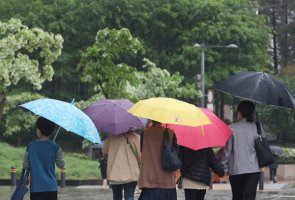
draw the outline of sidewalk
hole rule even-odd
[[[60,200],[82,200],[80,199],[89,200],[108,200],[112,199],[112,190],[108,188],[104,190],[101,185],[84,185],[82,186],[67,186],[64,188],[59,188],[58,196]],[[295,200],[295,188],[290,187],[295,183],[292,181],[289,182],[283,182],[275,183],[266,182],[264,186],[264,190],[258,190],[257,195],[258,200],[266,199],[279,200]],[[206,200],[228,200],[232,198],[232,195],[230,191],[230,185],[227,183],[213,183],[213,190],[208,190],[206,194]],[[0,200],[5,200],[10,199],[13,192],[14,188],[10,186],[0,186]],[[184,200],[185,198],[184,191],[181,189],[177,189],[177,200]],[[134,195],[137,200],[140,194],[140,190],[136,190]],[[29,200],[29,192],[24,199],[25,200]]]
[[[264,189],[259,191],[277,191],[283,189],[287,189],[291,187],[294,183],[290,181],[291,182],[280,182],[276,183],[268,182],[264,183]],[[231,190],[230,184],[228,183],[214,183],[213,186],[213,190]],[[259,189],[259,185],[257,189],[258,191]]]
[[[288,189],[295,183],[291,181],[286,181],[282,182],[275,183],[269,182],[265,182],[264,185],[264,189],[259,191],[277,191],[283,189]],[[213,190],[230,191],[231,189],[230,184],[228,183],[214,183],[213,186]],[[103,188],[103,186],[101,185],[84,185],[80,186],[76,186],[77,189],[110,189],[108,188]],[[258,191],[259,189],[259,185],[257,189]]]

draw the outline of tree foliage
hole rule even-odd
[[[10,95],[7,98],[7,102],[4,111],[3,116],[4,114],[4,120],[1,121],[1,123],[5,128],[3,131],[3,135],[9,138],[16,138],[17,143],[16,143],[18,147],[22,142],[24,137],[25,138],[31,138],[35,135],[32,135],[32,127],[34,127],[34,122],[36,121],[36,117],[32,113],[27,110],[21,108],[18,106],[24,102],[27,102],[41,98],[45,98],[44,97],[37,93],[26,92],[22,92],[20,93],[14,93]]]
[[[135,100],[158,96],[166,96],[192,99],[198,94],[193,90],[193,85],[188,85],[182,86],[183,82],[183,77],[178,74],[171,75],[167,70],[158,68],[157,69],[156,65],[147,59],[144,59],[143,66],[132,66],[127,63],[134,63],[133,59],[135,60],[144,53],[144,49],[141,43],[135,38],[131,34],[128,29],[125,28],[118,30],[108,28],[98,31],[95,44],[88,48],[83,52],[80,65],[79,65],[82,71],[82,80],[90,83],[93,87],[95,92],[102,93],[107,98],[129,98]],[[142,70],[137,70],[138,68],[142,68]]]
[[[128,65],[128,60],[135,56],[143,50],[141,43],[135,38],[133,38],[128,29],[115,30],[106,28],[102,30],[98,31],[95,44],[87,49],[82,55],[81,61],[79,66],[83,70],[82,79],[83,81],[91,83],[91,85],[94,85],[95,92],[99,92],[103,93],[106,98],[121,98],[126,97],[125,86],[129,83],[133,84],[136,80],[134,76],[134,68]]]
[[[41,89],[43,81],[51,80],[53,76],[53,69],[52,64],[61,53],[63,39],[61,35],[57,34],[57,35],[43,31],[42,29],[36,28],[29,28],[18,19],[13,19],[13,18],[6,22],[0,21],[0,94],[1,98],[0,103],[0,116],[2,115],[2,111],[7,93],[7,89],[11,86],[26,83],[30,84],[36,89]]]
[[[103,96],[109,98],[129,98],[135,101],[142,98],[161,96],[177,97],[194,103],[199,91],[194,88],[196,74],[200,73],[200,49],[192,47],[196,43],[210,45],[218,45],[225,46],[232,43],[238,45],[238,49],[218,48],[208,48],[205,52],[205,62],[206,88],[214,87],[215,82],[241,71],[273,71],[268,55],[268,50],[271,30],[265,15],[256,15],[257,1],[239,0],[151,0],[147,1],[129,0],[89,0],[85,1],[75,0],[27,0],[8,0],[0,2],[0,19],[6,21],[13,17],[20,19],[30,28],[37,27],[48,32],[62,35],[64,39],[62,55],[51,65],[55,71],[51,82],[43,82],[40,94],[55,98],[68,100],[75,98],[82,101],[83,105]],[[290,35],[287,39],[290,43],[287,48],[291,48],[292,40],[292,26],[281,26],[277,31],[285,31],[282,38]],[[34,51],[30,56],[41,64],[38,70],[42,69],[44,59],[40,55],[38,51]],[[25,79],[19,79],[18,84],[25,82],[32,84]],[[288,55],[288,59],[293,60],[292,49]],[[16,53],[25,53],[29,50],[23,49]],[[288,7],[288,13],[292,12],[293,7]],[[274,0],[282,2],[287,2],[287,0]],[[41,77],[45,73],[38,71]],[[129,42],[127,37],[133,37]],[[120,44],[115,38],[120,38]],[[121,33],[124,37],[118,37]],[[289,25],[293,24],[290,19]],[[16,89],[12,84],[11,88]],[[280,47],[284,46],[282,42]]]
[[[295,46],[294,39],[295,31],[294,20],[295,2],[288,0],[276,0],[270,1],[262,0],[258,0],[260,5],[259,10],[259,15],[264,15],[268,17],[268,24],[270,25],[271,29],[272,42],[269,46],[269,48],[273,62],[274,69],[277,74],[286,68],[290,65],[294,65]]]
[[[34,28],[30,29],[26,26],[22,24],[20,20],[16,19],[12,19],[7,22],[0,22],[0,32],[1,36],[0,45],[0,65],[2,66],[0,69],[0,79],[1,93],[5,93],[8,86],[19,84],[18,83],[23,80],[33,85],[36,89],[40,89],[44,81],[52,79],[53,73],[52,63],[54,62],[61,53],[63,39],[61,35],[56,35],[44,31],[38,28]]]
[[[90,0],[86,2],[77,0],[33,1],[19,4],[19,0],[8,0],[16,6],[11,7],[9,2],[2,2],[2,9],[6,8],[7,12],[0,15],[6,18],[15,15],[31,26],[37,26],[45,30],[62,34],[65,39],[64,49],[63,53],[55,65],[60,67],[55,70],[55,75],[51,83],[46,83],[42,93],[62,98],[74,95],[78,98],[87,98],[92,93],[88,89],[88,84],[80,84],[79,79],[80,72],[75,70],[79,62],[79,52],[82,51],[94,42],[96,32],[107,27],[111,29],[117,29],[128,28],[132,34],[140,41],[146,50],[146,57],[162,69],[166,69],[172,73],[178,72],[183,75],[185,82],[194,82],[194,77],[200,70],[200,61],[198,49],[191,47],[195,42],[216,45],[226,45],[235,42],[240,48],[236,50],[228,49],[207,49],[206,54],[206,88],[213,86],[215,80],[220,80],[238,71],[246,70],[261,70],[268,67],[267,58],[268,30],[263,16],[255,16],[255,7],[247,0],[224,0],[220,1],[214,0],[207,1],[195,0],[159,0],[142,1],[128,0],[115,0],[111,1],[105,0]],[[140,66],[138,59],[133,61],[132,66]]]
[[[128,84],[126,89],[132,99],[136,101],[153,97],[172,97],[180,99],[185,99],[192,103],[196,103],[196,97],[200,95],[195,89],[193,84],[184,83],[184,77],[178,73],[172,74],[165,69],[161,69],[157,67],[155,63],[152,62],[147,59],[144,59],[144,63],[143,67],[146,71],[136,71],[134,75],[140,83],[135,86]]]

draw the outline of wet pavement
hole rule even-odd
[[[59,190],[58,196],[59,200],[112,200],[112,193],[111,189],[104,189],[100,186],[83,186],[71,187],[69,186]],[[268,183],[264,185],[264,191],[259,190],[257,193],[257,200],[295,200],[295,188],[292,189],[291,186],[295,183],[278,183],[274,184],[272,183]],[[231,193],[229,184],[213,184],[213,190],[208,190],[205,199],[208,200],[231,200]],[[9,200],[14,188],[9,186],[0,186],[0,200]],[[177,190],[178,200],[184,200],[184,194],[183,190]],[[135,199],[138,199],[140,191],[138,189],[135,193]],[[24,200],[29,200],[29,194],[27,194]]]

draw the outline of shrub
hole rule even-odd
[[[280,164],[294,164],[295,162],[295,149],[291,148],[283,148],[283,154],[279,156],[278,160]]]

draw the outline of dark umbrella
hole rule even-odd
[[[133,103],[126,99],[115,99],[111,100],[107,99],[102,99],[91,105],[85,108],[84,111],[92,120],[99,131],[102,132],[114,134],[119,134],[144,128],[146,124],[147,120],[143,118],[137,117],[127,112],[129,108],[133,106]]]
[[[271,151],[274,155],[279,156],[282,154],[283,154],[283,150],[280,146],[270,145],[270,149]]]
[[[225,80],[216,83],[216,86],[215,90],[237,97],[261,103],[267,105],[282,107],[291,109],[295,109],[295,97],[285,85],[281,82],[270,75],[264,72],[255,72],[251,71],[249,72],[245,72],[233,75]]]

